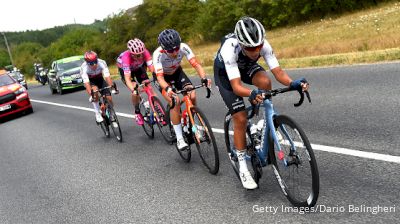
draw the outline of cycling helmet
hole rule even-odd
[[[180,47],[181,40],[179,33],[176,30],[172,29],[166,29],[161,32],[158,37],[158,42],[161,47],[165,50],[173,50]]]
[[[132,39],[134,40],[129,40],[127,44],[128,49],[129,49],[132,54],[142,54],[144,52],[145,46],[143,42],[139,39],[137,38]]]
[[[98,58],[96,53],[93,51],[88,51],[84,54],[84,58],[86,62],[93,62],[97,61]]]
[[[249,17],[242,17],[236,24],[234,33],[235,33],[240,44],[241,44],[247,47],[256,47],[262,44],[264,40],[265,30],[262,24],[257,20],[253,18]]]

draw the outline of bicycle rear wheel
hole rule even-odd
[[[224,135],[226,147],[229,159],[232,167],[237,177],[240,182],[239,171],[239,165],[233,138],[234,128],[232,117],[230,113],[228,112],[225,117],[224,126]],[[246,130],[246,155],[245,160],[246,158],[247,167],[253,169],[249,169],[252,176],[256,183],[258,183],[261,177],[262,173],[262,168],[260,164],[259,159],[255,152],[254,152],[249,130]]]
[[[107,110],[109,114],[110,125],[112,128],[114,134],[119,142],[122,142],[122,133],[120,128],[120,124],[118,120],[117,116],[112,106],[110,105],[108,105]]]
[[[151,139],[155,138],[154,137],[154,125],[153,127],[154,120],[151,116],[153,113],[150,107],[148,108],[145,107],[144,102],[147,102],[142,100],[140,104],[139,105],[140,113],[143,115],[144,123],[142,126],[143,129],[147,136]]]
[[[110,136],[110,132],[109,127],[106,121],[104,120],[101,122],[97,124],[101,127],[101,128],[105,136],[109,138]]]
[[[211,127],[206,117],[202,111],[198,107],[194,106],[192,108],[192,113],[194,124],[192,124],[192,128],[193,136],[195,140],[195,143],[201,159],[203,163],[207,168],[211,174],[217,174],[219,170],[219,156],[218,149],[214,135]]]
[[[275,150],[276,146],[275,143],[271,144],[272,148],[269,152],[269,154],[275,175],[283,193],[294,206],[301,207],[313,207],[317,201],[319,193],[319,176],[317,164],[314,154],[308,139],[304,132],[296,122],[287,116],[279,115],[274,118],[274,123],[276,130],[277,139],[281,148],[281,152]]]
[[[154,96],[152,99],[154,108],[155,115],[155,120],[162,136],[168,142],[166,143],[172,144],[175,138],[173,128],[171,129],[169,117],[169,111],[168,109],[168,114],[161,102],[158,98]]]

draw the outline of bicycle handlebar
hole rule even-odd
[[[263,100],[268,99],[279,94],[291,91],[295,91],[295,89],[291,89],[288,87],[284,87],[286,88],[280,88],[272,90],[266,90],[268,91],[263,90],[261,91],[264,91],[263,96]],[[299,91],[297,92],[301,95],[300,96],[299,102],[294,104],[295,107],[299,107],[304,101],[304,94],[305,94],[309,102],[310,103],[311,103],[311,99],[310,95],[308,91]],[[259,111],[260,104],[252,104],[252,107],[250,115],[247,117],[250,118],[254,116],[254,115],[258,115]]]
[[[100,95],[103,90],[114,88],[113,89],[117,91],[118,91],[116,84],[117,83],[113,83],[113,85],[111,86],[107,86],[100,89],[95,90],[91,89],[91,96],[94,97],[94,94],[98,92],[100,92]]]
[[[194,86],[194,87],[181,90],[177,91],[174,95],[181,94],[186,94],[186,93],[202,87],[205,86],[207,90],[207,93],[206,98],[210,98],[211,93],[211,89],[203,84],[201,84]],[[176,98],[172,97],[172,104],[170,108],[174,108],[176,104],[175,99]]]

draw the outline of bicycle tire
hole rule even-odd
[[[110,105],[108,105],[107,109],[109,113],[110,127],[111,125],[114,134],[119,142],[122,142],[123,138],[122,137],[122,132],[120,126],[120,122],[119,124],[118,118],[112,106]]]
[[[170,110],[166,111],[160,100],[155,96],[153,96],[152,101],[154,107],[154,111],[156,115],[155,119],[160,132],[163,137],[167,143],[172,144],[175,136],[171,133],[173,133],[173,128],[171,129],[169,117],[169,111]]]
[[[176,143],[176,137],[172,122],[170,120],[170,107],[168,104],[166,112],[169,129],[171,130],[171,142],[168,142],[171,144]],[[190,144],[188,144],[188,148],[184,150],[179,150],[175,144],[175,147],[178,152],[178,153],[183,160],[188,163],[191,159],[191,151]],[[183,137],[184,137],[186,142],[188,142],[188,140],[185,132],[183,132]]]
[[[197,126],[196,128],[201,135],[200,139],[191,131],[192,135],[195,140],[196,147],[203,163],[211,174],[217,174],[219,170],[219,156],[218,149],[214,135],[211,127],[206,117],[202,111],[198,107],[194,106],[192,108],[192,114],[195,124],[191,124]],[[213,149],[206,150],[211,147]]]
[[[279,158],[279,152],[275,150],[275,143],[270,144],[272,147],[268,154],[269,154],[274,173],[283,193],[292,204],[297,207],[314,207],[317,201],[319,194],[319,174],[317,164],[312,147],[305,133],[295,121],[289,117],[284,115],[279,115],[274,118],[274,125],[276,129],[278,140],[282,150],[284,153],[289,165],[284,165],[283,160],[278,162]],[[290,140],[295,143],[296,153],[290,154],[291,148],[288,136],[290,136]],[[300,178],[301,173],[299,172],[301,168],[305,168],[309,165],[309,171],[307,171],[308,175],[302,176]],[[302,187],[300,181],[304,181],[305,185],[305,190],[300,190],[299,187]],[[295,141],[302,141],[304,144],[300,144]],[[296,179],[292,182],[289,177]],[[284,128],[288,134],[288,135],[285,135]],[[295,193],[301,193],[300,197]],[[306,160],[300,161],[303,159],[308,159],[308,163]],[[306,179],[305,176],[311,176]],[[273,141],[271,137],[269,141]]]
[[[109,127],[104,119],[102,122],[98,123],[98,124],[101,128],[105,136],[108,138],[110,137],[110,132]]]
[[[224,124],[224,136],[226,147],[227,153],[232,167],[239,181],[240,181],[238,159],[236,155],[236,151],[234,147],[233,140],[233,130],[234,132],[233,126],[232,117],[230,113],[228,112],[225,117]],[[251,150],[253,147],[250,137],[249,127],[246,131],[246,145],[247,149],[246,154],[246,160],[248,168],[250,167],[254,168],[249,170],[255,182],[258,184],[260,177],[261,179],[262,171],[258,172],[261,168],[257,162],[259,162],[258,156],[254,152],[254,150]]]
[[[140,113],[143,115],[144,123],[142,126],[143,129],[145,133],[150,139],[154,139],[154,128],[153,123],[154,117],[152,120],[150,116],[154,113],[153,112],[151,108],[146,109],[146,108],[144,105],[143,100],[139,105]]]

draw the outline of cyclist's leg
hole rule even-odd
[[[177,148],[181,150],[187,148],[188,146],[184,139],[183,135],[182,126],[180,121],[181,119],[180,101],[179,96],[175,97],[175,106],[174,108],[170,110],[170,115],[174,130],[176,135],[177,141]],[[168,76],[164,76],[166,82],[170,84],[172,80],[174,83],[174,85],[177,90],[182,90],[183,88],[183,84],[179,78],[180,78],[181,68],[178,68],[176,72],[173,74]],[[171,98],[167,96],[165,90],[161,90],[164,97],[168,102],[171,106],[172,100]]]
[[[99,101],[99,94],[97,93],[93,95],[92,104],[94,109],[96,120],[99,123],[103,121],[103,116],[102,118],[101,112],[98,101]],[[98,87],[99,83],[98,80],[94,79],[89,79],[91,88],[93,91],[97,91],[99,89]]]
[[[254,189],[258,187],[256,183],[249,172],[245,158],[246,140],[247,115],[244,102],[242,97],[238,96],[234,93],[231,85],[226,73],[225,69],[214,66],[214,74],[215,82],[222,97],[224,102],[228,108],[232,116],[234,130],[234,144],[238,160],[239,168],[239,175],[244,188],[249,189]]]
[[[271,90],[272,86],[270,78],[268,76],[266,71],[264,70],[258,70],[254,75],[252,78],[252,84],[256,86],[257,86],[257,88],[265,90]]]

